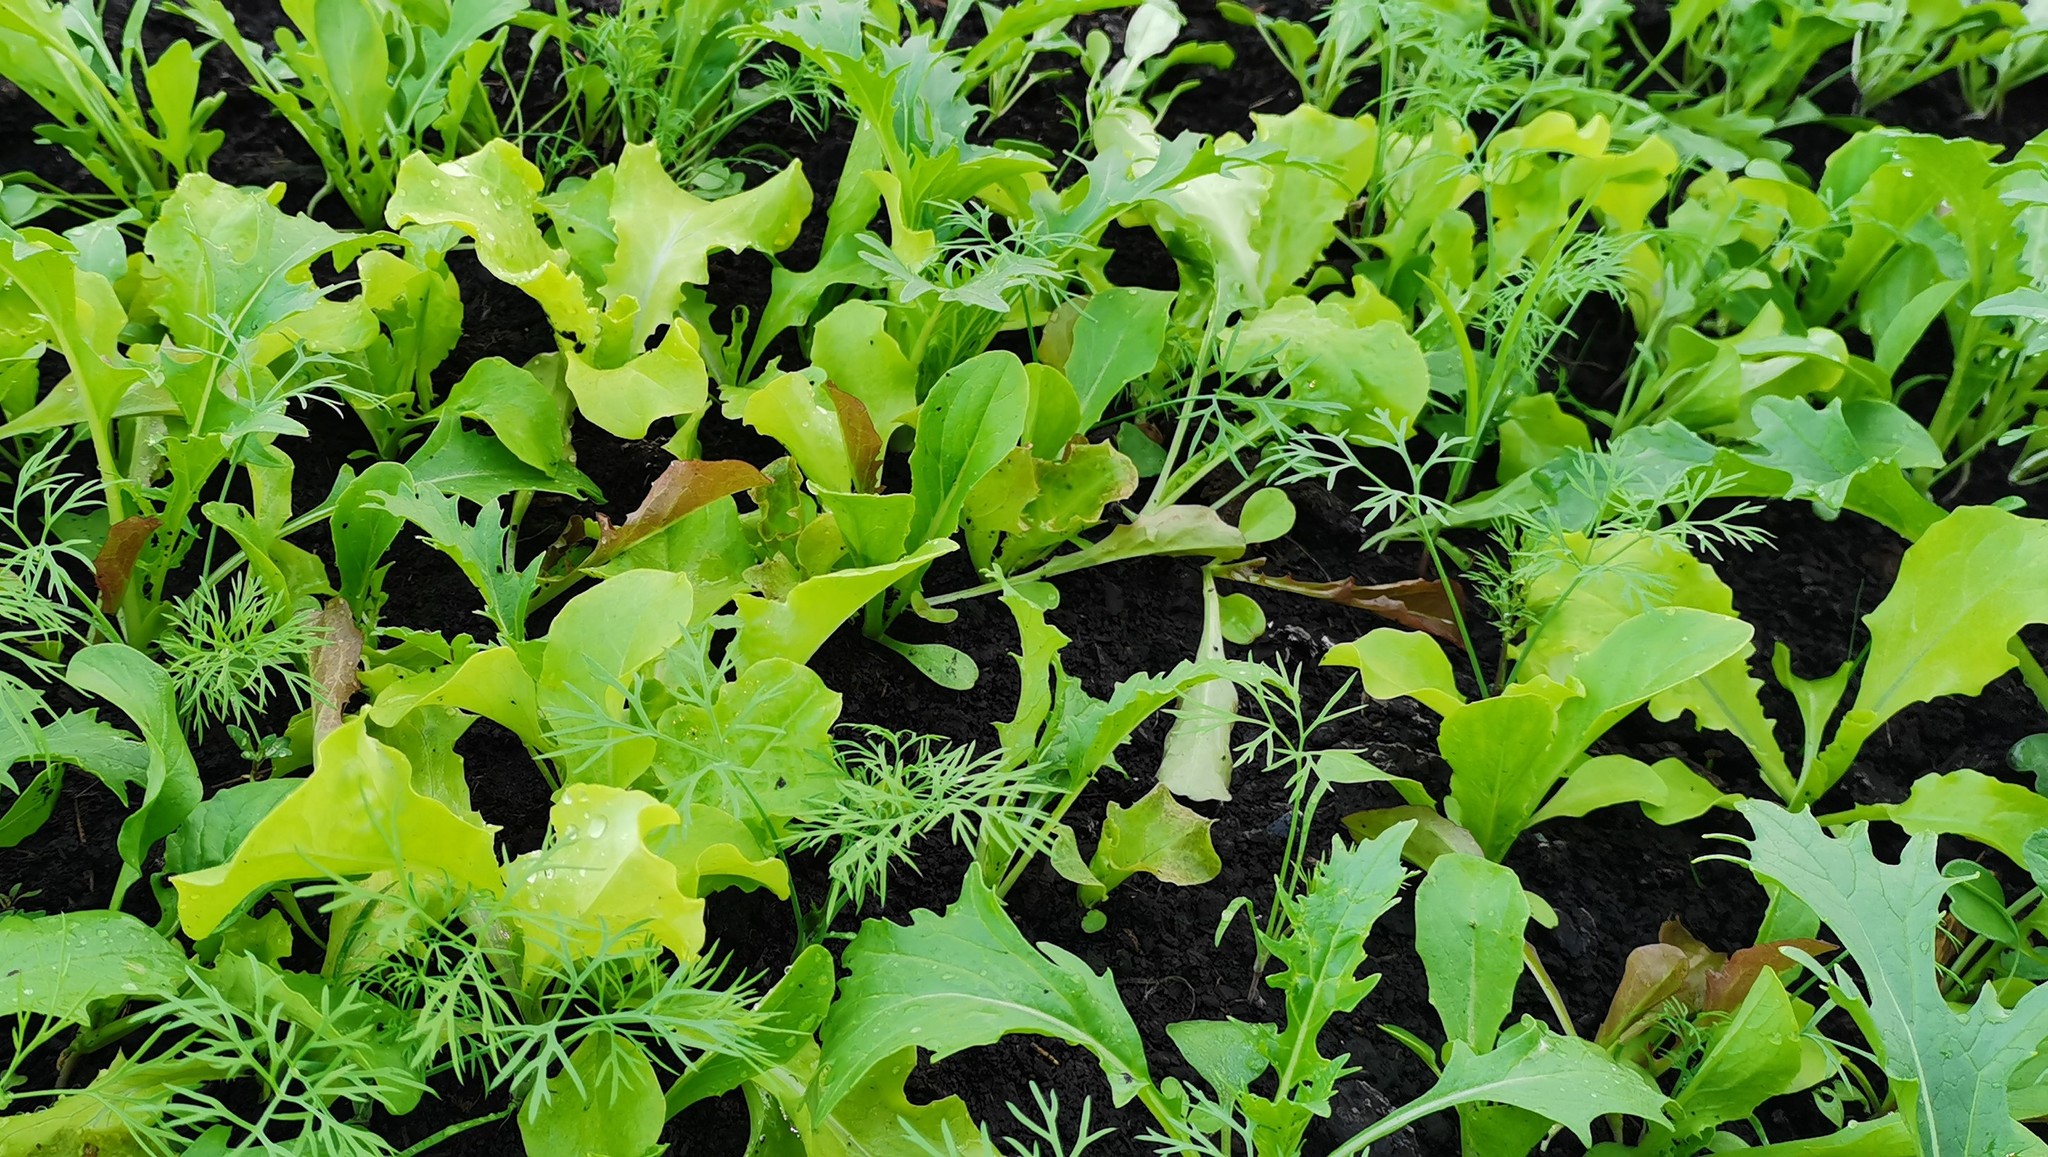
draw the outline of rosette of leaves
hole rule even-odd
[[[620,438],[641,439],[656,419],[677,418],[686,425],[708,402],[704,344],[714,339],[685,318],[690,289],[707,280],[706,260],[713,252],[749,249],[773,253],[792,243],[811,206],[811,191],[797,163],[756,188],[707,202],[676,186],[652,145],[630,145],[617,163],[544,194],[541,173],[509,141],[495,140],[467,156],[439,164],[419,152],[405,159],[385,215],[392,224],[448,225],[475,240],[478,259],[494,275],[529,294],[541,305],[555,331],[563,361],[563,381],[583,416]]]

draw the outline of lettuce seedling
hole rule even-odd
[[[2048,522],[2022,517],[1994,507],[1962,507],[1933,524],[1904,553],[1893,588],[1864,621],[1870,635],[1869,649],[1824,679],[1804,679],[1792,673],[1789,651],[1781,643],[1773,656],[1773,671],[1799,707],[1804,735],[1796,772],[1788,784],[1775,769],[1791,762],[1774,753],[1769,729],[1728,727],[1756,752],[1772,785],[1795,810],[1817,802],[1846,775],[1866,742],[1892,717],[1914,704],[1950,695],[1973,695],[2022,662],[2016,637],[2022,627],[2048,621],[2048,571]],[[1753,682],[1746,690],[1727,684],[1725,706],[1753,720],[1763,718]],[[1828,735],[1855,673],[1860,671],[1855,697]],[[1702,713],[1701,722],[1720,727]]]
[[[221,0],[187,0],[181,10],[236,55],[246,71],[252,87],[286,119],[318,156],[329,184],[366,228],[381,225],[404,157],[436,143],[435,155],[444,160],[501,135],[484,83],[486,71],[502,49],[509,24],[525,7],[516,0],[431,0],[402,4],[387,0],[292,0],[282,9],[291,26],[277,28],[274,55],[245,38]]]
[[[448,225],[475,240],[478,260],[495,275],[539,301],[557,335],[563,361],[563,381],[583,415],[615,436],[637,440],[660,417],[689,420],[707,405],[707,373],[701,348],[709,341],[684,315],[688,289],[704,283],[710,253],[748,249],[774,252],[792,243],[811,206],[810,188],[796,163],[758,187],[709,203],[676,186],[651,145],[629,145],[618,162],[581,181],[566,181],[544,198],[542,174],[510,143],[499,138],[465,157],[439,164],[420,152],[405,158],[384,216],[394,225]]]
[[[55,120],[35,128],[41,139],[61,146],[120,202],[145,215],[152,215],[184,175],[201,171],[224,138],[222,131],[205,127],[226,94],[197,95],[204,47],[196,50],[186,39],[172,42],[152,59],[146,56],[141,31],[154,5],[145,2],[132,5],[122,23],[118,53],[106,40],[104,12],[91,0],[20,0],[0,10],[0,71]]]
[[[1646,765],[1628,756],[1588,757],[1589,746],[1633,710],[1706,675],[1748,648],[1752,628],[1734,617],[1682,606],[1647,609],[1623,619],[1590,649],[1574,654],[1568,668],[1509,682],[1498,696],[1468,702],[1457,688],[1441,645],[1426,635],[1385,628],[1331,650],[1323,663],[1360,669],[1366,692],[1376,698],[1413,698],[1444,718],[1437,745],[1453,774],[1444,816],[1467,831],[1489,858],[1500,860],[1523,830],[1547,818],[1580,815],[1597,808],[1632,802],[1663,823],[1692,818],[1721,802],[1724,794],[1675,759]]]

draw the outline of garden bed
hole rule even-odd
[[[1028,940],[1060,945],[1096,971],[1109,969],[1159,1078],[1197,1082],[1166,1029],[1187,1020],[1280,1021],[1282,996],[1261,982],[1251,920],[1224,914],[1240,897],[1267,914],[1296,806],[1284,776],[1239,765],[1229,803],[1192,803],[1209,818],[1221,875],[1191,888],[1136,875],[1101,903],[1102,927],[1086,932],[1072,884],[1039,858],[1006,896],[1007,913]],[[1749,826],[1731,809],[1660,827],[1630,806],[1532,828],[1503,860],[1557,913],[1558,926],[1529,933],[1581,1035],[1598,1029],[1632,948],[1654,942],[1667,918],[1724,951],[1754,942],[1766,894],[1734,854]],[[1773,644],[1789,645],[1800,674],[1817,677],[1857,655],[1869,640],[1861,620],[1891,589],[1907,540],[1855,512],[1822,518],[1804,501],[1778,501],[1744,519],[1770,533],[1767,545],[1726,551],[1713,565],[1756,634],[1752,665],[1784,746],[1796,751],[1798,710],[1767,672]],[[971,690],[945,690],[848,621],[809,663],[845,703],[839,720],[989,747],[1018,704],[1017,625],[1003,603],[986,596],[953,604],[959,619],[943,625],[901,620],[902,642],[942,642],[967,653],[981,673]],[[1363,705],[1314,737],[1317,748],[1346,748],[1441,797],[1449,785],[1435,715],[1410,698],[1366,699],[1353,672],[1321,665],[1329,650],[1387,624],[1368,612],[1273,590],[1249,590],[1267,621],[1260,639],[1230,652],[1294,675],[1304,705]],[[1069,637],[1064,669],[1098,698],[1137,672],[1165,672],[1193,656],[1203,632],[1202,558],[1121,561],[1061,577],[1050,622]],[[1310,1126],[1303,1152],[1321,1155],[1430,1088],[1436,1077],[1384,1024],[1436,1039],[1408,892],[1373,928],[1366,969],[1382,978],[1358,1011],[1337,1015],[1319,1038],[1324,1055],[1348,1054],[1359,1073],[1338,1086],[1328,1115]],[[1885,724],[1829,799],[1828,811],[1902,800],[1921,776],[1971,767],[2031,788],[2033,778],[2007,768],[2007,750],[2042,727],[2042,707],[2015,672],[1976,695],[1919,704]],[[1070,1112],[1092,1097],[1094,1123],[1119,1132],[1089,1151],[1112,1157],[1153,1151],[1136,1140],[1156,1123],[1138,1102],[1113,1109],[1101,1070],[1086,1050],[1042,1036],[1016,1035],[917,1067],[907,1087],[913,1103],[956,1095],[999,1136],[1016,1134],[1006,1104],[1030,1105],[1033,1084],[1056,1092]],[[26,910],[54,913],[101,909],[123,865],[116,834],[130,810],[90,775],[72,774],[42,830],[0,854],[0,881]],[[1288,486],[1297,517],[1287,534],[1255,548],[1272,575],[1385,584],[1435,575],[1419,543],[1368,549],[1354,484]],[[228,134],[208,170],[226,184],[286,183],[285,210],[300,211],[323,177],[319,161],[218,50],[208,58],[199,90],[229,92],[214,122]],[[573,428],[574,463],[603,491],[601,501],[541,493],[526,510],[517,540],[522,561],[546,551],[572,520],[597,515],[622,523],[672,462],[665,431],[626,441],[579,417]],[[1297,88],[1254,33],[1195,0],[1183,39],[1231,43],[1238,59],[1175,101],[1161,130],[1251,134],[1249,114],[1293,108]],[[475,808],[493,826],[501,860],[540,848],[548,837],[551,790],[526,743],[486,718],[458,742]],[[465,310],[460,343],[434,376],[451,383],[482,357],[519,362],[557,348],[546,313],[460,251],[451,258]],[[382,626],[483,635],[477,592],[454,563],[407,531],[392,545]],[[1590,754],[1681,760],[1725,792],[1768,798],[1751,754],[1727,734],[1635,713],[1605,735]],[[1878,123],[2017,146],[2048,127],[2048,93],[2039,81],[2010,95],[2000,118],[1972,118],[1948,80],[1933,81],[1867,114]],[[788,904],[763,891],[723,891],[707,905],[710,947],[734,972],[778,979],[800,945]],[[852,134],[846,113],[814,140],[769,111],[745,123],[726,147],[757,146],[801,161],[819,205],[779,264],[807,269],[819,253],[825,213]],[[915,910],[945,911],[974,862],[970,850],[928,835],[879,903],[839,916],[835,952],[869,919],[906,924]],[[1636,342],[1619,309],[1587,303],[1556,357],[1576,398],[1610,406]],[[310,436],[292,442],[294,509],[318,506],[342,467],[365,468],[377,447],[346,407],[303,409]],[[1171,713],[1146,721],[1067,814],[1083,850],[1097,844],[1107,804],[1131,806],[1152,788]],[[374,1127],[398,1151],[473,1117],[507,1108],[506,1095],[442,1074],[412,1113],[375,1112]],[[747,1101],[734,1091],[686,1107],[660,1134],[677,1156],[740,1157],[750,1140]],[[1073,80],[1037,87],[989,135],[1067,148],[1074,137],[1059,100],[1082,95]],[[89,182],[28,130],[41,114],[10,88],[0,169],[29,168],[74,189]],[[1176,288],[1176,264],[1148,229],[1116,226],[1107,277],[1119,285]],[[769,302],[771,259],[755,253],[713,257],[705,292],[714,306],[762,311]],[[2045,513],[2005,476],[2018,447],[1987,451],[1959,487],[1935,492],[1945,507],[1990,503],[2017,494],[2019,514]],[[719,413],[715,399],[700,429],[702,457],[765,464],[785,452],[775,441]],[[1387,784],[1340,785],[1317,812],[1307,846],[1327,847],[1347,814],[1403,802]],[[252,766],[217,727],[193,751],[208,794],[249,779]],[[1371,1151],[1432,1156],[1457,1151],[1457,1118],[1444,1112],[1418,1121]],[[1806,1095],[1772,1100],[1757,1115],[1772,1137],[1817,1135],[1831,1128]],[[506,1117],[435,1145],[433,1155],[518,1153],[520,1130]],[[1815,174],[1852,129],[1846,122],[1796,129],[1791,162]],[[799,851],[789,859],[799,897],[823,897],[829,858]],[[979,582],[960,556],[937,565],[923,584],[931,595]],[[247,36],[266,40],[278,13],[242,0],[229,6]],[[1551,1005],[1525,972],[1514,1011],[1548,1019]],[[1186,499],[1206,503],[1228,494],[1237,476],[1223,469]],[[149,887],[133,889],[124,909],[152,925],[160,914]],[[338,228],[354,225],[346,206],[331,197],[313,211]],[[1125,17],[1113,11],[1080,21],[1121,40]],[[1483,632],[1476,641],[1482,668],[1493,669],[1503,641]],[[147,26],[154,45],[185,26],[160,12]],[[53,683],[53,707],[84,708],[94,700]],[[33,1088],[58,1075],[54,1055],[27,1070]],[[527,638],[541,639],[561,600],[531,618]],[[285,963],[317,971],[321,954],[305,944]],[[775,348],[787,367],[804,362],[794,336]],[[1891,856],[1904,838],[1880,823],[1878,848]],[[1907,365],[1946,366],[1945,350],[1931,348]],[[2024,872],[2001,863],[2010,894],[2024,891]],[[304,547],[333,563],[324,535],[307,534]],[[1449,541],[1483,551],[1484,535],[1460,530]],[[283,732],[294,710],[265,716],[265,731]],[[1846,114],[1846,84],[1820,96]],[[1021,334],[1007,333],[995,345],[1029,353]],[[1235,525],[1243,502],[1233,498],[1219,512]],[[92,1076],[89,1067],[61,1074],[77,1086]],[[1640,21],[1654,43],[1662,16]],[[1549,1152],[1578,1152],[1566,1135]]]

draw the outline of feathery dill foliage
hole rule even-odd
[[[127,1085],[123,1091],[96,1092],[104,1081],[85,1091],[104,1100],[148,1153],[189,1154],[203,1140],[220,1146],[216,1151],[279,1157],[388,1157],[398,1151],[354,1111],[357,1106],[415,1099],[426,1087],[387,1045],[389,1007],[355,990],[324,987],[311,1000],[254,959],[244,955],[213,970],[190,969],[186,991],[145,1011],[146,1035],[130,1055],[149,1057],[136,1066],[161,1079]],[[225,1100],[208,1091],[206,1082],[229,1077],[257,1083],[254,1095]]]
[[[1061,1124],[1063,1116],[1057,1092],[1044,1089],[1035,1080],[1029,1085],[1035,1104],[1035,1113],[1022,1109],[1012,1101],[1005,1106],[1028,1137],[1007,1136],[1001,1139],[1012,1157],[1083,1157],[1097,1141],[1115,1135],[1115,1129],[1091,1130],[1093,1098],[1084,1098],[1079,1113],[1079,1121],[1070,1140]],[[914,1147],[916,1153],[928,1157],[962,1157],[982,1150],[962,1148],[973,1138],[955,1138],[948,1130],[937,1140],[921,1135],[906,1124],[905,1137]],[[984,1145],[993,1144],[985,1124],[977,1137]]]
[[[85,630],[98,619],[93,602],[72,574],[92,567],[89,541],[66,530],[80,525],[95,506],[96,481],[57,468],[75,439],[58,436],[27,452],[15,468],[11,497],[0,508],[0,658],[12,660],[36,675],[54,675],[59,665],[37,644],[56,645],[83,640]]]
[[[1726,492],[1730,481],[1718,475],[1679,475],[1659,490],[1641,473],[1604,454],[1572,450],[1565,494],[1579,498],[1513,514],[1492,527],[1500,551],[1473,553],[1466,577],[1504,638],[1514,638],[1540,625],[1528,606],[1528,593],[1541,580],[1569,566],[1577,584],[1601,575],[1621,578],[1624,595],[1647,607],[1669,591],[1670,578],[1639,566],[1640,552],[1633,549],[1645,535],[1660,539],[1682,552],[1719,560],[1724,551],[1755,549],[1770,544],[1770,532],[1743,521],[1762,508],[1757,502],[1737,502],[1710,514],[1703,509],[1708,502]],[[1585,512],[1576,521],[1569,512]]]
[[[226,723],[248,730],[280,692],[294,707],[304,707],[317,692],[303,662],[325,639],[311,610],[292,610],[280,596],[242,571],[226,584],[208,581],[166,608],[169,624],[159,641],[180,709],[200,735],[209,723]]]
[[[1000,751],[979,752],[971,745],[952,745],[938,737],[863,726],[838,742],[837,752],[848,774],[841,793],[798,822],[792,846],[804,850],[832,846],[830,912],[847,903],[858,910],[872,900],[885,904],[889,873],[896,864],[914,865],[911,846],[922,837],[941,831],[958,846],[985,835],[1010,845],[1029,836],[1043,797],[1054,794],[1050,785],[1037,785],[1034,768],[1007,766]]]
[[[606,1032],[640,1046],[657,1065],[677,1072],[693,1058],[710,1053],[754,1058],[763,1049],[764,1015],[754,1009],[755,983],[748,976],[727,980],[723,963],[707,956],[680,963],[634,927],[605,928],[597,950],[572,957],[552,952],[529,960],[510,901],[502,897],[472,896],[457,900],[408,878],[384,890],[346,881],[317,886],[337,933],[328,956],[351,983],[407,1011],[408,1023],[399,1041],[414,1070],[430,1075],[446,1073],[524,1098],[565,1067],[581,1042]]]
[[[932,293],[941,301],[974,305],[1001,315],[1007,313],[1014,295],[1027,294],[1047,296],[1048,310],[1063,298],[1075,276],[1062,258],[1084,242],[1079,235],[1049,229],[1037,218],[1006,222],[985,204],[954,204],[938,218],[930,257],[920,267],[910,267],[888,245],[872,234],[862,236],[862,259],[899,283],[906,304]]]

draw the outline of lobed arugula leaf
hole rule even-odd
[[[2011,1115],[2008,1085],[2016,1068],[2032,1056],[2048,1031],[2048,988],[2031,988],[2010,1009],[2002,1006],[1996,985],[1985,985],[1969,1008],[1956,1009],[1943,997],[1934,954],[1934,930],[1952,881],[1935,868],[1935,840],[1923,834],[1910,839],[1897,865],[1876,858],[1867,825],[1853,824],[1840,836],[1828,836],[1813,817],[1758,801],[1740,805],[1755,834],[1744,842],[1751,871],[1802,900],[1826,923],[1857,965],[1861,982],[1839,965],[1820,974],[1836,1001],[1857,1015],[1893,1084],[1902,1117],[1924,1153],[1990,1157],[2028,1150],[2035,1142]]]

